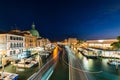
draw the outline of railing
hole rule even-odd
[[[42,67],[39,71],[34,74],[29,78],[26,80],[41,80],[43,76],[43,74],[44,76],[46,72],[55,64],[56,64],[57,60],[57,58],[58,54],[55,56],[51,55],[48,60],[50,61],[46,61],[48,62],[44,65]],[[55,59],[56,57],[56,61]]]

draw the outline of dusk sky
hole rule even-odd
[[[42,37],[46,37],[50,39],[51,40],[64,40],[65,38],[72,37],[76,37],[79,39],[99,39],[112,38],[116,38],[116,36],[120,35],[120,0],[0,0],[0,30],[3,31],[8,31],[16,28],[14,25],[15,23],[17,26],[17,29],[24,30],[30,30],[31,28],[31,24],[34,22],[36,26],[36,28],[39,32]]]

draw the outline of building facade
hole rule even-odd
[[[77,38],[68,38],[68,44],[74,44],[74,45],[78,42]]]
[[[51,46],[51,41],[50,43],[49,39],[45,38],[37,38],[37,47],[43,47],[45,49],[46,47],[46,49]]]
[[[103,40],[88,40],[86,41],[87,47],[91,47],[105,49],[111,49],[112,48],[111,44],[114,42],[117,42],[119,40],[115,39],[105,39]]]
[[[43,47],[44,49],[47,48],[48,44],[50,44],[50,41],[46,38],[41,38],[38,31],[35,29],[35,25],[33,22],[31,30],[23,31],[16,29],[14,29],[8,32],[2,33],[0,33],[0,54],[8,56],[10,56],[18,54],[23,53],[23,51],[30,50],[36,51],[34,50],[38,47]]]
[[[15,55],[21,53],[22,53],[25,48],[25,37],[17,35],[11,34],[6,34],[8,33],[4,34],[0,34],[0,54],[8,56]]]
[[[37,47],[37,37],[33,36],[32,35],[29,31],[23,31],[22,34],[25,38],[25,49],[27,50]]]

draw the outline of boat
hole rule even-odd
[[[31,52],[29,51],[23,51],[22,53],[17,55],[17,58],[20,59],[27,58],[31,56]]]
[[[33,67],[33,66],[38,64],[38,61],[31,59],[33,58],[29,58],[25,60],[21,60],[21,61],[17,63],[13,63],[13,65],[18,67],[25,68],[29,68]]]
[[[89,58],[92,59],[98,59],[98,56],[93,55],[89,55],[86,53],[82,51],[81,54],[89,59]]]
[[[86,55],[87,58],[90,59],[88,58],[93,59],[98,59],[98,57],[96,56],[92,56]]]
[[[6,72],[0,72],[0,80],[18,80],[18,74]],[[2,78],[2,76],[3,76],[3,77]]]
[[[17,68],[17,71],[25,71],[25,69],[23,68]]]
[[[111,65],[120,65],[120,61],[113,60],[109,60],[107,63]]]

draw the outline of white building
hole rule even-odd
[[[89,47],[93,47],[97,48],[108,49],[112,47],[111,45],[113,42],[117,42],[119,40],[115,39],[106,39],[102,40],[87,40],[86,42],[88,46]]]
[[[25,47],[25,38],[22,36],[11,34],[3,33],[5,34],[0,34],[0,54],[2,54],[8,56],[9,56],[21,53],[24,49]]]

